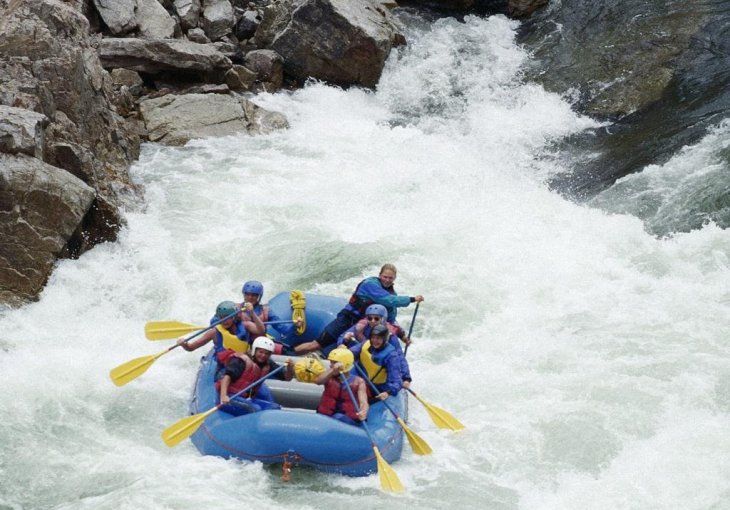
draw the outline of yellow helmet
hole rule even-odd
[[[300,359],[295,363],[294,368],[295,376],[298,381],[305,382],[314,382],[320,374],[325,373],[325,368],[321,361],[316,357],[305,357]]]
[[[352,369],[354,362],[354,357],[352,353],[349,349],[343,348],[335,348],[330,352],[327,359],[333,362],[338,362],[342,363],[343,367],[343,372],[348,372]]]

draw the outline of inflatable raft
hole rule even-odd
[[[354,476],[364,476],[377,472],[377,463],[371,443],[363,427],[346,424],[332,418],[315,412],[324,387],[294,380],[288,381],[270,380],[266,382],[281,410],[269,410],[237,416],[221,411],[211,414],[190,438],[202,454],[274,464],[310,466],[322,471]],[[403,445],[403,430],[382,402],[371,404],[367,422],[375,443],[386,462],[390,463],[400,459]],[[344,305],[344,300],[337,298],[306,294],[306,332],[282,340],[290,346],[317,338],[322,330]],[[218,368],[214,356],[210,353],[202,359],[189,409],[191,414],[204,412],[218,404],[218,394],[214,386]],[[283,293],[270,300],[271,308],[281,320],[291,318],[289,294]],[[402,418],[407,419],[406,391],[386,400]],[[283,363],[288,356],[273,356],[272,360]],[[271,330],[272,337],[280,334]]]

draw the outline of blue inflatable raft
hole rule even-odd
[[[377,472],[377,463],[371,443],[364,429],[360,426],[349,425],[315,412],[323,387],[303,382],[270,380],[266,383],[282,410],[269,410],[238,416],[219,411],[211,414],[190,438],[202,454],[273,464],[290,463],[294,465],[310,466],[322,471],[354,476],[364,476]],[[391,463],[401,458],[403,443],[403,431],[393,416],[381,402],[371,404],[367,422],[374,441],[386,462]],[[343,299],[306,294],[306,310],[307,328],[304,334],[283,340],[290,346],[317,338],[322,330],[344,305]],[[203,358],[198,374],[190,407],[191,415],[206,411],[218,404],[218,394],[214,386],[218,365],[211,353]],[[272,299],[270,305],[281,320],[291,318],[288,293],[283,293]],[[397,396],[388,398],[388,403],[402,418],[407,419],[407,407],[406,392],[402,391]],[[285,362],[287,356],[273,356],[274,361]]]

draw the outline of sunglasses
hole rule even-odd
[[[380,321],[381,319],[381,317],[379,316],[367,316],[367,320],[370,321]]]

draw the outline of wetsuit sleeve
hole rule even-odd
[[[397,353],[392,353],[387,359],[385,363],[387,372],[387,379],[383,389],[391,395],[396,395],[402,386],[402,380],[403,380],[400,368],[400,361]]]
[[[349,343],[352,343],[357,342],[354,339],[348,343],[348,342],[345,341],[345,335],[348,333],[352,333],[354,334],[356,330],[356,325],[351,327],[345,331],[341,334],[340,335],[337,340],[337,344],[338,346],[343,344],[349,347]]]
[[[278,372],[269,378],[270,379],[285,380],[286,369]],[[281,366],[286,366],[284,365],[280,365],[277,363],[271,360],[268,361],[270,371],[271,373],[274,369],[275,370]]]
[[[371,299],[376,303],[385,306],[386,308],[405,307],[411,303],[411,300],[409,296],[402,296],[391,294],[381,286],[376,277],[371,280],[367,280],[359,287],[357,294],[362,297]]]

